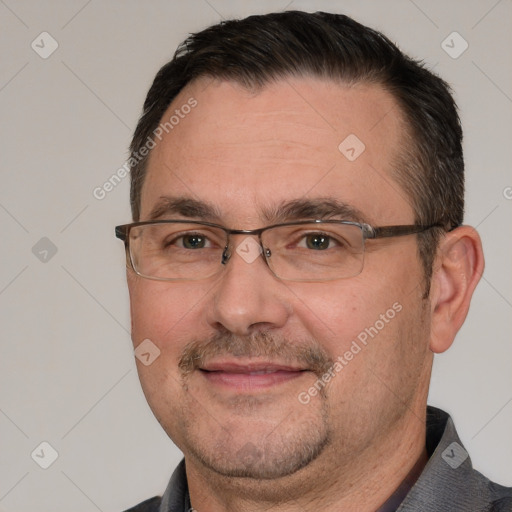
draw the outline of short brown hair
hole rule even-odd
[[[273,81],[288,77],[312,76],[350,83],[364,82],[380,85],[394,97],[401,109],[407,125],[406,141],[395,164],[395,179],[407,193],[415,214],[415,223],[426,225],[441,223],[448,229],[458,226],[463,222],[464,198],[464,167],[462,147],[462,132],[456,106],[447,84],[420,63],[403,54],[389,39],[379,32],[358,23],[347,16],[321,12],[313,13],[287,11],[222,22],[190,36],[179,46],[172,60],[159,70],[145,100],[143,112],[135,131],[130,147],[132,158],[137,157],[131,171],[131,207],[134,220],[139,220],[141,193],[146,170],[147,156],[141,159],[139,151],[153,135],[169,105],[182,89],[194,79],[205,77],[234,81],[250,89],[260,88]],[[442,230],[433,229],[419,235],[419,254],[424,266],[427,296],[437,243]]]

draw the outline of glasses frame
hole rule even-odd
[[[444,225],[440,223],[425,225],[416,224],[410,225],[396,225],[375,227],[368,224],[350,221],[324,219],[305,220],[275,224],[261,228],[249,230],[230,229],[218,224],[204,221],[166,219],[162,220],[142,221],[121,225],[115,227],[115,236],[124,242],[127,259],[132,270],[139,276],[147,279],[170,282],[177,281],[192,281],[206,279],[216,274],[203,278],[194,279],[150,277],[139,273],[134,266],[130,249],[129,236],[131,228],[147,225],[170,224],[191,224],[216,228],[225,232],[227,240],[221,259],[221,264],[225,265],[231,257],[229,250],[231,235],[237,235],[258,236],[259,243],[262,249],[263,258],[268,268],[277,279],[282,279],[274,273],[267,260],[271,255],[270,251],[263,246],[262,235],[265,231],[279,227],[312,224],[332,224],[353,225],[361,229],[363,238],[363,257],[365,250],[365,242],[369,239],[389,238],[421,233],[433,228],[441,228],[446,229]],[[319,279],[314,281],[328,281],[346,278],[336,278],[334,279]],[[307,282],[312,280],[290,280],[300,282]],[[364,267],[364,262],[362,267],[360,273]]]

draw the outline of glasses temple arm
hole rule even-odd
[[[413,234],[421,233],[427,230],[434,228],[444,228],[444,225],[440,223],[429,225],[407,225],[389,226],[370,228],[367,233],[366,238],[382,238],[399,236],[403,236]]]

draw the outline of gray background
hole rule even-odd
[[[1,154],[0,219],[1,226],[0,311],[0,511],[119,511],[163,490],[180,455],[153,418],[138,384],[129,333],[129,316],[122,243],[113,238],[113,225],[130,221],[128,177],[100,201],[93,196],[94,188],[102,185],[127,159],[126,149],[153,76],[187,34],[228,17],[286,9],[341,11],[388,34],[405,52],[422,59],[453,85],[464,125],[467,166],[467,223],[479,227],[488,263],[472,304],[470,315],[450,352],[436,357],[430,402],[450,411],[476,467],[499,483],[512,485],[512,388],[510,320],[512,304],[510,215],[512,206],[511,145],[512,125],[511,0],[452,1],[232,1],[224,0],[154,1],[55,1],[51,2],[0,0],[0,63]],[[43,440],[60,454],[56,461],[45,471],[30,456]],[[455,30],[470,44],[467,50],[455,60],[440,45]],[[42,44],[38,35],[47,30],[60,46],[45,60],[31,48],[32,40],[49,49],[49,39]]]

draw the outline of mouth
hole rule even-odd
[[[227,360],[211,362],[198,370],[210,384],[230,389],[239,392],[261,390],[273,387],[290,381],[300,377],[309,370],[307,369],[265,361],[254,361],[249,360],[246,362]]]

